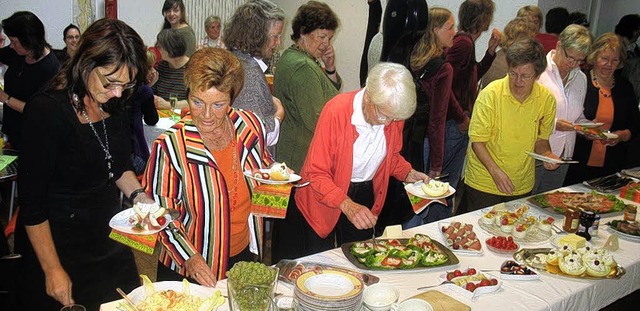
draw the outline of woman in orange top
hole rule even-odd
[[[638,124],[640,113],[632,86],[629,81],[620,76],[618,69],[622,67],[626,54],[624,45],[619,37],[612,33],[605,33],[597,38],[593,45],[592,51],[587,58],[587,62],[594,67],[586,72],[587,78],[587,92],[584,105],[584,114],[587,119],[604,123],[599,129],[609,131],[616,136],[611,139],[599,139],[592,136],[581,136],[577,138],[574,155],[574,159],[579,161],[579,164],[571,165],[565,180],[565,185],[573,184],[596,177],[612,174],[624,168],[628,146],[628,142],[640,132]]]

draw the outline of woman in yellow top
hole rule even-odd
[[[548,139],[553,129],[556,110],[554,97],[548,90],[536,81],[546,67],[546,60],[541,44],[533,38],[522,38],[517,40],[507,49],[506,56],[509,69],[507,77],[495,81],[482,90],[475,103],[469,129],[470,144],[465,171],[465,182],[467,186],[457,213],[459,214],[519,198],[528,196],[533,187],[535,162],[526,152],[531,152],[558,159],[551,151]],[[545,169],[556,169],[559,165],[544,162]]]

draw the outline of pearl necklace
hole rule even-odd
[[[101,121],[103,128],[103,132],[105,139],[104,144],[90,119],[85,109],[81,111],[83,116],[87,121],[99,143],[102,148],[105,155],[105,159],[107,166],[109,182],[113,180],[114,175],[112,171],[112,166],[113,160],[109,150],[109,142],[107,132],[105,119],[103,113],[102,107],[99,107],[100,117],[101,115]]]
[[[611,88],[612,90],[615,86],[615,78],[613,79],[609,92],[605,93],[602,88],[600,83],[599,83],[597,78],[596,75],[593,70],[591,70],[591,74],[593,85],[598,89],[600,94],[604,96],[606,98],[610,98],[611,96]]]

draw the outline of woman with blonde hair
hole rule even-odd
[[[424,163],[424,171],[428,173],[430,177],[436,177],[444,173],[451,174],[451,161],[455,160],[446,152],[446,125],[467,127],[470,119],[465,115],[452,92],[453,70],[452,66],[444,61],[444,49],[451,47],[456,33],[454,28],[455,22],[452,12],[447,9],[435,7],[429,10],[429,22],[426,30],[412,51],[410,58],[410,64],[412,72],[420,79],[420,84],[416,91],[418,98],[425,98],[424,102],[418,99],[418,106],[413,117],[406,122],[405,131],[410,130],[409,140],[405,144],[411,146],[411,142],[420,141],[421,164]],[[438,216],[430,220],[438,220],[451,215],[450,209],[443,205],[429,207],[429,216],[435,215],[434,211],[438,211]],[[421,225],[425,216],[424,213],[416,216],[404,224],[406,228]],[[409,153],[405,156],[411,159],[415,154],[414,150],[405,150]],[[428,106],[420,106],[421,102],[428,103]],[[413,165],[418,168],[422,166]]]
[[[542,25],[543,19],[544,19],[543,14],[539,7],[534,5],[528,5],[519,9],[517,13],[517,18],[524,18],[531,24],[535,31],[534,36],[538,34]]]
[[[499,44],[500,50],[496,51],[496,56],[490,68],[481,79],[480,84],[481,88],[483,88],[493,81],[503,78],[508,73],[508,66],[506,62],[506,51],[511,44],[521,37],[535,37],[538,31],[535,24],[525,17],[517,17],[512,20],[505,26],[504,31]]]
[[[613,33],[606,33],[599,36],[594,42],[591,52],[587,57],[587,63],[594,67],[586,73],[587,77],[587,88],[583,111],[585,118],[597,122],[605,123],[599,128],[615,134],[615,138],[604,140],[598,139],[588,136],[578,136],[575,147],[574,159],[579,161],[579,164],[571,165],[565,180],[565,184],[572,184],[597,177],[612,174],[624,168],[630,140],[638,135],[640,128],[638,124],[640,113],[637,100],[630,82],[621,76],[617,69],[622,68],[627,55],[624,44],[621,38]]]

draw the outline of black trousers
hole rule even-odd
[[[334,230],[325,238],[320,237],[308,223],[299,210],[295,202],[295,187],[288,204],[286,218],[274,221],[272,240],[272,263],[276,263],[282,259],[293,259],[309,255],[334,248],[342,244],[371,238],[373,232],[372,229],[360,230],[355,227],[342,212]],[[369,181],[364,182],[351,183],[347,194],[349,198],[355,202],[371,209],[374,202],[373,182]]]
[[[497,195],[484,192],[476,189],[472,187],[465,183],[465,190],[462,196],[461,203],[456,212],[456,215],[458,215],[477,210],[487,207],[495,205],[501,203],[505,203],[510,201],[519,199],[524,198],[530,196],[531,192],[520,195],[509,196],[505,195]]]

